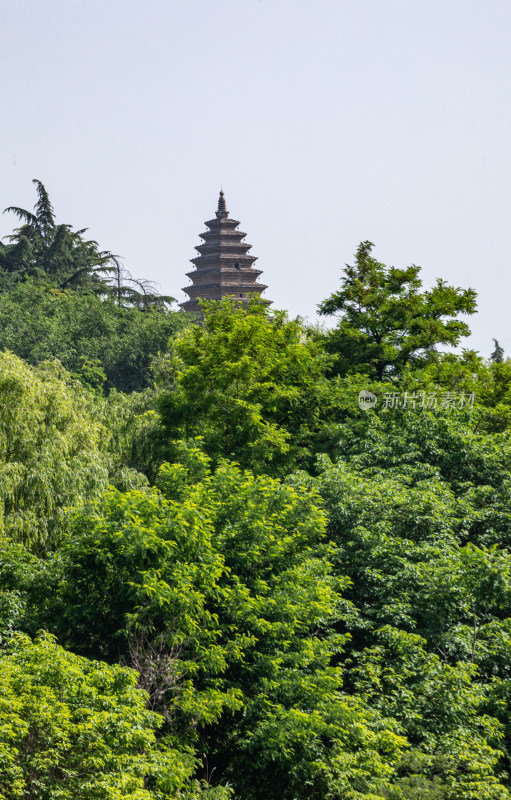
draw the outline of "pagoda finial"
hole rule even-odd
[[[215,216],[219,217],[228,216],[228,213],[226,207],[226,203],[223,190],[221,188],[218,203],[218,209]]]

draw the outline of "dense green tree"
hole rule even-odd
[[[84,239],[87,228],[76,231],[68,224],[57,224],[47,190],[40,180],[34,179],[38,198],[33,212],[14,206],[7,207],[4,212],[14,213],[23,224],[7,237],[9,244],[0,244],[0,291],[10,290],[17,282],[31,279],[43,285],[89,293],[112,296],[119,306],[132,306],[145,310],[149,308],[164,309],[174,299],[160,294],[151,281],[136,279],[123,267],[120,258],[109,251],[100,250],[97,241]]]
[[[0,654],[0,679],[2,686],[0,705],[0,796],[6,800],[61,798],[67,800],[168,800],[179,796],[187,800],[197,800],[202,794],[189,779],[194,767],[194,758],[185,751],[157,748],[156,732],[163,719],[145,707],[145,694],[136,687],[137,673],[128,669],[90,661],[65,651],[50,636],[42,635],[33,643],[24,635],[15,635]],[[228,797],[227,790],[213,795],[219,799]]]
[[[323,496],[329,521],[329,534],[338,546],[333,560],[339,573],[352,579],[343,594],[351,604],[339,630],[350,635],[345,648],[349,664],[348,684],[357,697],[360,693],[386,717],[394,718],[413,748],[398,768],[398,777],[388,797],[437,797],[454,798],[507,798],[508,780],[499,772],[508,765],[502,754],[509,751],[509,723],[505,709],[509,698],[511,607],[511,531],[509,513],[511,444],[508,434],[489,434],[478,429],[477,417],[454,410],[433,413],[418,409],[372,414],[363,439],[348,426],[341,440],[342,459],[335,465],[322,458],[320,477],[295,476],[293,485],[315,486]]]
[[[511,361],[507,360],[500,362],[491,359],[487,361],[471,350],[465,350],[462,354],[446,353],[437,353],[428,364],[420,368],[406,369],[402,374],[399,382],[392,385],[375,387],[381,398],[384,392],[407,391],[420,399],[420,392],[437,395],[439,407],[445,395],[451,393],[455,405],[458,405],[463,393],[466,401],[472,396],[474,402],[473,417],[477,422],[478,428],[490,432],[501,432],[509,429],[511,421]]]
[[[113,297],[103,298],[90,294],[81,294],[69,289],[63,290],[38,284],[31,279],[18,285],[9,292],[0,295],[0,349],[7,349],[34,365],[57,357],[63,366],[86,384],[108,390],[115,388],[124,392],[139,391],[147,387],[151,380],[151,363],[159,352],[165,352],[168,342],[188,321],[186,315],[166,309],[151,308],[144,310],[134,307],[119,307]]]
[[[80,515],[64,549],[47,572],[52,591],[41,603],[71,647],[110,658],[124,654],[137,669],[155,707],[165,715],[170,732],[204,751],[220,776],[229,778],[243,798],[393,798],[423,797],[450,800],[509,800],[500,775],[506,723],[502,708],[511,662],[506,650],[510,637],[509,605],[511,557],[494,548],[486,527],[499,520],[501,532],[510,521],[494,502],[506,503],[508,447],[504,437],[471,432],[456,419],[425,414],[422,426],[417,414],[401,421],[388,413],[388,420],[375,418],[367,442],[346,441],[344,463],[325,466],[317,479],[298,473],[286,485],[268,477],[255,478],[225,464],[209,475],[204,457],[198,452],[160,473],[160,493],[113,493],[98,515]],[[312,488],[315,483],[324,499],[334,549],[321,543],[324,519]]]
[[[315,452],[328,447],[334,434],[338,396],[337,387],[324,377],[327,359],[319,341],[298,320],[290,321],[284,312],[273,311],[255,298],[246,309],[229,300],[204,305],[204,324],[191,326],[172,342],[171,357],[160,366],[160,375],[166,383],[159,399],[159,408],[167,437],[171,439],[202,437],[204,449],[213,459],[230,458],[255,471],[285,472],[297,464],[309,464]]]
[[[343,670],[337,664],[345,640],[328,628],[341,612],[337,593],[345,582],[330,575],[328,545],[322,542],[325,521],[312,493],[298,491],[266,476],[257,478],[225,463],[209,474],[205,457],[198,452],[184,458],[184,463],[162,468],[159,492],[110,493],[98,514],[78,516],[67,543],[49,574],[55,588],[42,604],[70,647],[111,658],[122,652],[138,670],[154,706],[165,716],[171,738],[195,744],[219,777],[227,778],[244,798],[378,798],[392,780],[393,768],[407,742],[359,697],[350,697],[343,689]]]
[[[37,580],[37,576],[40,565],[39,559],[28,551],[25,546],[8,538],[5,534],[1,532],[0,537],[0,646],[4,646],[6,641],[12,636],[13,632],[21,629],[24,623],[28,623],[27,616],[30,612],[29,593]]]
[[[0,268],[13,280],[31,277],[42,278],[60,287],[73,286],[101,292],[105,292],[108,274],[115,271],[115,256],[107,251],[100,251],[97,242],[84,240],[83,235],[87,229],[73,231],[69,224],[56,224],[53,206],[50,201],[47,191],[41,181],[34,180],[38,198],[33,212],[14,206],[9,207],[4,211],[13,213],[24,223],[8,238],[11,246],[4,246],[0,252]]]
[[[370,242],[363,243],[339,290],[320,306],[323,314],[341,313],[340,325],[327,335],[254,301],[246,308],[229,301],[206,304],[200,325],[167,309],[149,287],[125,281],[118,261],[68,226],[57,226],[45,188],[37,181],[39,199],[34,214],[14,208],[23,223],[9,244],[0,246],[0,345],[38,366],[30,367],[10,352],[0,353],[0,796],[10,800],[58,798],[164,800],[225,800],[230,783],[241,800],[510,800],[511,782],[511,363],[496,349],[488,361],[471,352],[439,353],[437,345],[458,343],[469,331],[458,315],[475,310],[475,294],[439,283],[430,291],[423,291],[417,266],[397,271],[373,260]],[[360,393],[374,392],[378,402],[368,410],[359,405]],[[420,407],[425,394],[441,398],[435,409]],[[380,402],[405,392],[409,402]],[[214,774],[215,789],[199,779]],[[58,636],[63,648],[40,628]]]
[[[473,389],[477,402],[477,417],[479,426],[490,432],[503,432],[511,428],[511,361],[507,359],[501,362],[492,360],[472,375]]]
[[[353,657],[352,677],[356,694],[360,693],[384,714],[396,720],[412,745],[398,766],[394,785],[384,796],[397,800],[444,798],[448,800],[507,800],[511,795],[503,780],[502,765],[504,727],[496,718],[486,713],[488,688],[476,680],[478,672],[471,664],[460,662],[450,666],[437,654],[431,653],[420,636],[389,626],[374,631],[374,644]]]
[[[476,292],[452,287],[439,279],[434,289],[423,291],[419,267],[413,266],[402,269],[387,266],[375,260],[371,255],[373,244],[367,241],[361,243],[357,251],[354,266],[347,265],[340,289],[319,305],[319,313],[325,315],[341,314],[338,326],[329,333],[327,339],[328,348],[336,355],[336,371],[341,374],[352,372],[363,372],[381,381],[386,377],[399,376],[407,364],[419,365],[431,358],[438,344],[457,345],[461,338],[469,334],[468,326],[458,319],[459,314],[473,314],[476,306]]]
[[[99,495],[107,486],[109,478],[109,460],[102,447],[108,433],[99,420],[91,395],[59,374],[59,365],[48,365],[37,372],[11,353],[0,353],[0,528],[15,540],[37,548],[54,545],[67,506],[78,505]]]

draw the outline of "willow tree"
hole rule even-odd
[[[92,498],[106,487],[108,480],[108,459],[103,447],[107,431],[98,419],[91,394],[80,388],[78,384],[58,376],[64,371],[56,365],[35,370],[10,353],[0,353],[0,527],[8,536],[31,547],[48,546],[58,531],[65,507],[82,503]]]

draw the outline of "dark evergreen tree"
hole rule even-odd
[[[493,352],[491,353],[490,358],[493,362],[498,363],[504,363],[504,349],[500,346],[499,341],[493,338],[495,348]]]
[[[23,224],[7,237],[10,244],[0,250],[0,268],[11,275],[14,280],[22,280],[30,277],[44,280],[61,288],[70,287],[102,292],[109,290],[108,276],[115,272],[115,256],[109,251],[101,251],[94,240],[86,240],[83,235],[87,229],[75,231],[67,224],[56,224],[54,210],[45,187],[39,179],[34,181],[38,197],[33,213],[15,206],[8,207],[5,212],[14,213]]]
[[[20,280],[33,279],[63,289],[114,296],[119,306],[134,306],[145,310],[151,307],[164,308],[173,303],[173,298],[161,295],[152,282],[134,279],[124,268],[120,258],[109,250],[101,250],[97,242],[84,238],[87,228],[74,231],[70,224],[57,224],[47,190],[40,180],[34,179],[38,198],[33,212],[14,206],[6,207],[5,212],[14,213],[23,224],[7,237],[9,244],[0,244],[0,290],[7,290]]]

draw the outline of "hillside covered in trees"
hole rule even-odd
[[[35,212],[13,209],[22,223],[0,249],[0,799],[7,800],[511,800],[511,365],[497,342],[490,359],[469,350],[453,353],[469,333],[468,318],[476,309],[475,292],[439,281],[431,290],[422,286],[419,267],[393,268],[376,261],[371,242],[363,242],[319,312],[336,320],[328,332],[269,308],[255,297],[246,309],[229,300],[205,305],[201,323],[174,309],[172,300],[123,272],[119,258],[68,225],[58,225],[44,186],[38,181]]]

